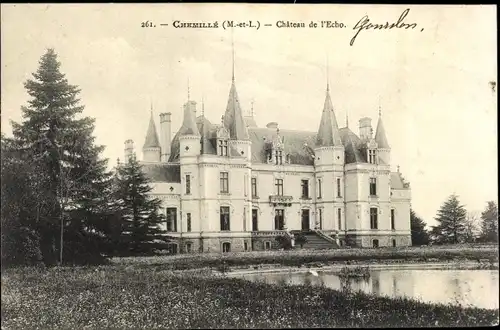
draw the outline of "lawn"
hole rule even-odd
[[[305,286],[272,285],[212,276],[203,272],[175,275],[169,271],[158,271],[155,267],[149,268],[135,267],[131,265],[110,265],[97,267],[69,267],[44,270],[30,268],[6,270],[2,274],[2,328],[9,329],[31,328],[48,329],[118,328],[122,329],[187,328],[254,328],[361,327],[479,326],[498,323],[498,310],[463,308],[454,306],[434,305],[403,299],[391,299],[338,291],[316,286]]]
[[[397,262],[403,262],[407,263],[418,262],[446,261],[469,260],[486,262],[491,263],[498,262],[498,245],[462,245],[458,246],[411,247],[401,248],[359,249],[315,250],[300,250],[232,253],[186,254],[168,256],[117,258],[112,259],[112,264],[125,265],[133,265],[137,267],[177,270],[191,269],[208,267],[219,268],[223,265],[230,267],[234,267],[271,264],[292,267],[301,266],[313,263],[331,264],[348,262],[353,263],[359,262],[364,263]]]

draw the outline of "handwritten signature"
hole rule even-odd
[[[397,21],[398,22],[392,23],[386,22],[385,24],[381,24],[371,23],[369,17],[366,15],[359,20],[356,24],[353,29],[357,31],[350,42],[351,47],[353,45],[357,37],[362,30],[368,30],[373,29],[377,30],[391,29],[395,28],[400,29],[404,28],[405,29],[415,29],[418,25],[415,23],[408,24],[404,22],[404,20],[410,11],[409,7],[408,9],[404,10]],[[420,30],[423,31],[423,28]]]

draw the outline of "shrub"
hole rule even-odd
[[[287,235],[281,235],[276,237],[276,241],[278,242],[279,247],[284,249],[285,250],[290,250],[292,247],[291,238]]]

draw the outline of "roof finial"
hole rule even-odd
[[[204,97],[202,94],[202,116],[204,117],[205,112],[204,105]]]
[[[329,66],[328,55],[328,51],[327,53],[326,65],[327,77],[327,93],[329,90]]]
[[[233,83],[235,79],[235,63],[234,46],[234,30],[235,29],[231,28],[231,33],[232,51],[232,79]]]
[[[400,170],[400,165],[397,165],[397,171],[399,174]]]
[[[379,97],[379,103],[378,108],[379,112],[378,110],[379,114],[379,117],[381,117],[381,108],[380,95]]]
[[[153,105],[152,98],[150,98],[150,109],[151,115],[153,112]]]
[[[348,111],[346,111],[346,125],[347,129],[349,126],[348,115]]]
[[[254,99],[252,99],[251,104],[251,117],[254,117]]]
[[[189,78],[188,76],[187,85],[187,100],[190,101],[190,83]]]

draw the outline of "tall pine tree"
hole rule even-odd
[[[423,245],[427,245],[429,242],[429,234],[425,228],[426,224],[415,212],[412,208],[410,211],[410,219],[411,231],[412,245],[416,246]]]
[[[81,105],[78,96],[80,91],[77,86],[69,84],[64,74],[60,72],[60,63],[53,49],[48,49],[39,62],[39,68],[24,85],[31,98],[26,106],[21,107],[24,121],[20,123],[12,122],[13,130],[13,138],[11,144],[23,159],[35,160],[37,164],[37,181],[42,183],[38,186],[37,196],[42,196],[45,207],[41,208],[33,227],[39,235],[41,252],[45,263],[51,265],[62,259],[71,262],[82,262],[91,261],[87,257],[99,259],[99,241],[105,236],[106,224],[106,212],[102,213],[109,188],[110,174],[107,170],[107,160],[99,158],[104,147],[95,145],[94,128],[94,119],[80,116],[85,107]]]
[[[498,204],[494,201],[489,201],[486,208],[481,215],[481,233],[480,237],[481,241],[498,243]]]
[[[467,212],[464,206],[460,204],[457,195],[453,194],[443,203],[435,219],[438,223],[438,225],[433,227],[432,232],[433,240],[439,244],[455,244],[464,242],[467,236],[466,229],[466,220]]]
[[[127,252],[136,253],[148,253],[153,250],[155,241],[162,239],[165,232],[159,225],[165,221],[163,214],[160,212],[161,200],[150,195],[152,188],[150,181],[143,172],[141,164],[137,160],[135,156],[131,156],[124,164],[118,167],[115,179],[116,191],[115,199],[117,204],[122,221],[121,226],[121,241]]]

